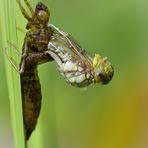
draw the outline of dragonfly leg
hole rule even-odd
[[[29,50],[28,46],[27,41],[25,41],[24,46],[24,51],[22,55],[22,60],[20,70],[20,74],[23,74],[25,72],[26,60],[26,59],[28,55],[28,50]]]
[[[15,70],[19,73],[20,73],[17,67],[17,66],[16,62],[12,59],[13,58],[9,56],[6,50],[6,48],[3,49],[6,56],[8,60]]]
[[[15,46],[17,45],[15,45],[9,41],[7,41],[7,42],[10,48],[11,46],[13,50],[18,56],[20,56],[21,58],[22,55],[18,48]]]
[[[23,7],[20,1],[21,0],[17,0],[17,2],[20,8],[22,13],[27,20],[29,21],[31,19],[26,11]]]
[[[33,9],[29,3],[28,0],[24,0],[31,13],[33,15],[34,14],[34,10]]]

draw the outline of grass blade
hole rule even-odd
[[[15,148],[24,148],[26,147],[24,139],[24,131],[22,113],[22,106],[20,90],[20,77],[18,73],[14,70],[12,66],[5,57],[5,66],[7,81],[9,95],[10,107],[11,116],[12,124],[12,128],[14,137]],[[0,20],[4,23],[1,23],[2,37],[2,44],[3,48],[6,48],[6,46],[8,51],[9,49],[9,56],[13,58],[19,66],[19,59],[15,53],[14,51],[9,48],[8,47],[7,41],[9,41],[14,44],[17,45],[16,27],[15,17],[15,13],[16,7],[15,9],[16,4],[15,0],[7,1],[2,0],[0,6],[1,16]]]

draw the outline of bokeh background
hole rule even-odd
[[[51,13],[50,23],[54,24],[65,31],[70,33],[80,44],[85,49],[92,53],[99,53],[103,56],[107,56],[114,66],[115,72],[113,79],[108,85],[90,85],[88,88],[82,89],[72,87],[67,84],[64,79],[59,73],[54,63],[49,63],[39,66],[39,72],[42,89],[42,108],[36,129],[32,135],[38,132],[38,125],[42,125],[43,129],[44,147],[61,148],[148,148],[148,1],[144,0],[93,0],[89,1],[83,0],[44,0],[45,4],[49,6]],[[6,75],[4,65],[4,58],[6,58],[2,50],[0,50],[0,147],[10,148],[14,148],[14,145],[11,125],[8,93]],[[18,22],[19,26],[24,29],[24,24],[27,22]],[[31,3],[34,8],[36,2],[35,1]],[[16,14],[20,13],[19,9],[16,9]],[[0,43],[2,40],[2,36],[0,36]]]

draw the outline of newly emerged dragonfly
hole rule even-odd
[[[92,83],[99,83],[106,84],[112,79],[113,75],[113,68],[110,62],[105,58],[101,58],[100,54],[95,54],[95,57],[93,58],[83,49],[76,42],[70,35],[59,29],[53,25],[48,23],[50,14],[47,6],[40,2],[36,5],[35,12],[31,7],[27,0],[24,0],[32,15],[31,18],[21,4],[20,0],[17,0],[22,13],[28,22],[26,28],[28,30],[25,37],[23,46],[22,55],[20,66],[20,71],[19,71],[21,79],[22,100],[23,112],[24,123],[26,140],[28,140],[31,134],[35,127],[40,110],[41,106],[41,88],[38,75],[37,66],[40,64],[50,61],[55,61],[60,72],[64,76],[68,83],[69,83],[73,86],[80,87],[85,87]]]
[[[72,86],[81,87],[85,87],[92,83],[99,83],[106,84],[112,79],[114,71],[112,66],[110,62],[108,61],[107,57],[101,58],[100,54],[95,54],[95,57],[93,58],[88,54],[86,50],[82,49],[76,42],[73,38],[73,37],[51,24],[49,24],[49,29],[50,27],[53,33],[49,42],[48,47],[49,51],[46,52],[50,54],[50,55],[56,62],[58,66],[58,68],[61,74],[66,78],[67,82],[71,84]]]

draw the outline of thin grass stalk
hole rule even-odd
[[[5,66],[7,82],[9,95],[10,107],[11,119],[12,123],[13,137],[15,146],[13,147],[18,148],[26,148],[25,142],[24,139],[24,131],[22,113],[22,106],[20,90],[20,80],[19,75],[8,61],[8,60],[5,55]],[[15,18],[15,4],[16,6],[15,0],[6,0],[8,1],[2,0],[1,3],[1,9],[0,7],[1,15],[1,22],[3,22],[1,25],[2,34],[2,38],[3,48],[6,48],[7,51],[9,51],[9,56],[13,58],[16,62],[18,65],[19,63],[18,62],[19,60],[15,52],[11,49],[7,43],[7,41],[9,41],[14,44],[17,45],[16,29]]]

